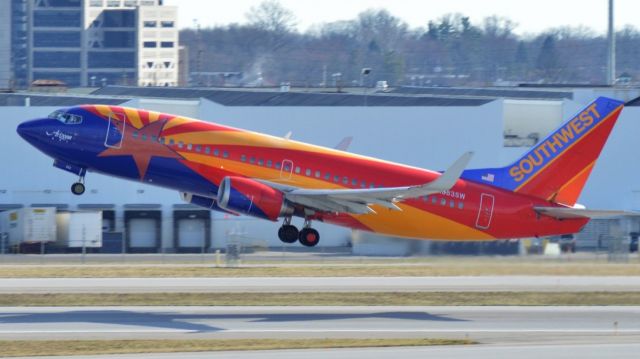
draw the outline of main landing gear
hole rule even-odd
[[[78,182],[73,183],[71,186],[71,192],[75,195],[82,195],[85,191],[84,179],[84,175],[80,175]]]
[[[285,243],[293,243],[297,240],[303,245],[309,247],[315,246],[319,243],[320,237],[319,232],[311,227],[311,222],[309,219],[305,219],[304,227],[299,231],[295,226],[291,225],[291,217],[287,217],[284,221],[283,226],[279,229],[278,234],[280,240]]]

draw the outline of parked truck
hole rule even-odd
[[[7,243],[11,246],[30,244],[55,242],[56,238],[56,208],[50,207],[35,207],[33,208],[26,208],[14,209],[0,212],[0,233],[7,238]]]
[[[73,248],[98,248],[102,247],[102,213],[99,211],[93,211],[91,212],[64,212],[58,213],[56,218],[57,226],[57,239],[56,244],[58,247]]]

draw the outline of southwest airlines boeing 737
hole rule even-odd
[[[617,211],[594,211],[575,204],[623,107],[623,102],[601,97],[591,103],[507,167],[465,170],[473,153],[465,153],[444,172],[427,170],[263,134],[173,115],[123,107],[102,105],[85,105],[57,110],[47,117],[21,123],[17,130],[25,140],[54,159],[54,166],[78,175],[80,180],[71,186],[73,194],[80,195],[85,191],[84,176],[90,171],[160,186],[181,192],[184,201],[210,209],[251,216],[273,221],[284,220],[277,236],[284,242],[313,246],[321,240],[318,231],[312,228],[312,221],[322,221],[360,230],[407,238],[454,240],[489,240],[577,233],[592,217],[614,215]],[[300,230],[291,223],[294,216],[304,218],[304,225]]]

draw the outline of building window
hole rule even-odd
[[[90,3],[90,7],[102,7],[103,5],[103,0],[91,0]]]
[[[33,51],[33,66],[36,68],[80,68],[80,51]]]
[[[119,7],[120,5],[120,1],[118,0],[107,0],[107,7]]]
[[[67,47],[76,48],[81,46],[81,33],[78,31],[34,31],[33,35],[34,47],[51,47],[62,48]]]
[[[102,12],[103,22],[103,27],[109,28],[122,27],[136,27],[136,10],[130,9],[118,10],[108,10]]]
[[[174,21],[161,21],[161,26],[164,28],[173,28],[174,26]]]
[[[55,11],[47,10],[37,10],[33,12],[34,14],[33,21],[34,27],[81,27],[81,12],[77,10],[59,10]]]
[[[155,21],[144,21],[143,24],[144,27],[147,28],[153,28],[157,26],[157,22]]]
[[[146,41],[143,43],[143,47],[146,48],[157,48],[157,42],[151,41]]]
[[[136,59],[135,56],[135,52],[125,51],[90,51],[88,58],[88,63],[90,68],[135,68]]]
[[[134,48],[136,45],[136,37],[134,31],[104,31],[103,44],[105,48]]]
[[[174,46],[174,42],[161,42],[161,47],[164,48],[173,48]]]

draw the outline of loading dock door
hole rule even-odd
[[[178,221],[178,247],[183,248],[201,248],[205,245],[206,233],[206,220],[201,218],[189,219],[185,218]]]
[[[129,230],[129,247],[136,248],[156,248],[158,243],[157,232],[157,227],[156,220],[151,218],[133,218],[128,222]]]

